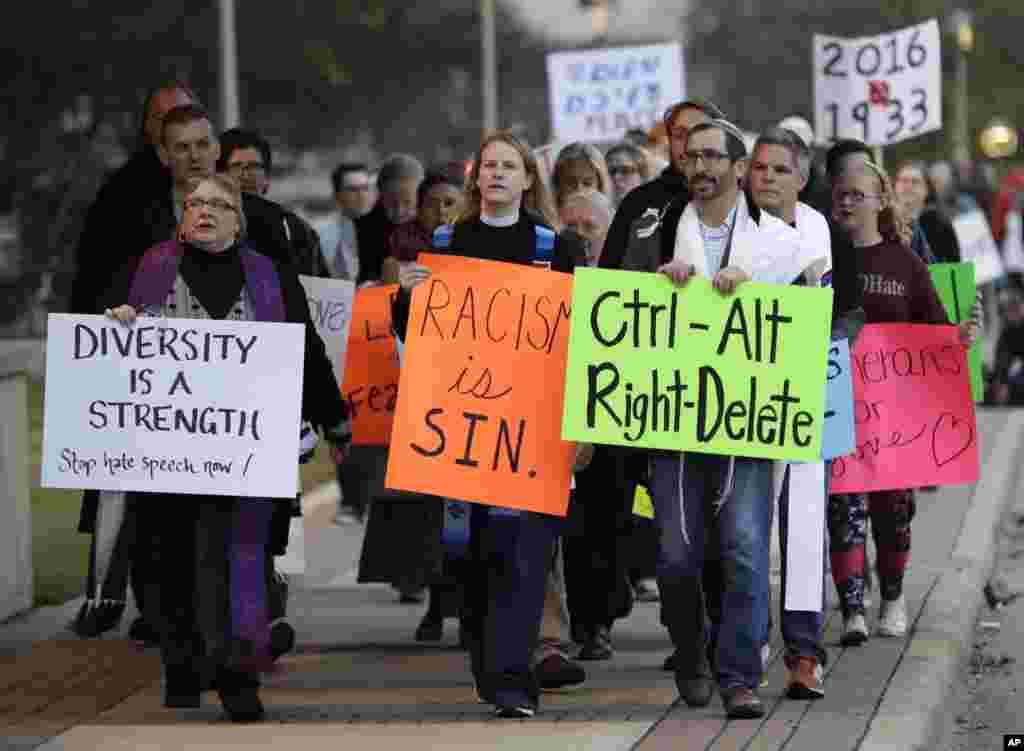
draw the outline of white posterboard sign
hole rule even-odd
[[[128,326],[102,316],[51,314],[48,319],[42,471],[42,487],[79,488],[294,499],[298,482],[298,455],[305,329],[301,324],[177,319],[141,317]]]
[[[1020,211],[1011,211],[1006,217],[1006,228],[1003,243],[1003,253],[1004,265],[1007,272],[1024,272],[1024,229],[1024,222]]]
[[[989,223],[983,211],[979,209],[975,209],[956,217],[953,221],[953,226],[961,252],[961,260],[974,262],[975,268],[975,285],[985,284],[1003,276],[1005,272],[1002,259],[992,234]]]
[[[550,53],[546,56],[553,141],[559,142],[609,142],[621,140],[630,128],[648,129],[660,121],[667,108],[684,97],[684,73],[682,47],[679,43]]]
[[[893,144],[942,128],[940,31],[937,21],[933,19],[917,25],[877,36],[850,39],[820,35],[813,37],[813,67],[816,139],[823,144],[846,138],[858,139],[874,146]]]
[[[300,275],[299,279],[305,289],[313,323],[325,345],[327,355],[332,365],[339,388],[344,380],[344,367],[352,315],[352,305],[355,289],[355,283],[348,280],[323,278]]]

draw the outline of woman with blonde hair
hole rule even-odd
[[[471,659],[471,667],[480,699],[494,705],[497,717],[528,718],[536,712],[540,689],[531,662],[539,631],[547,581],[560,521],[543,514],[470,504],[470,537],[464,589],[463,631]],[[583,251],[572,235],[556,234],[557,218],[534,154],[527,144],[507,131],[498,131],[485,138],[475,157],[467,185],[467,209],[453,225],[437,228],[433,240],[435,252],[524,265],[539,265],[567,273],[583,261]],[[404,265],[400,273],[400,288],[393,305],[393,321],[397,335],[404,340],[412,290],[430,277],[430,269],[416,262]]]
[[[591,190],[596,190],[611,198],[612,186],[604,156],[595,146],[581,142],[574,142],[564,147],[559,153],[552,172],[552,187],[554,191],[556,206],[561,209],[566,198],[576,193]]]
[[[848,233],[857,257],[858,280],[863,291],[863,307],[867,323],[908,323],[946,325],[950,323],[925,264],[910,250],[912,230],[897,201],[887,174],[878,166],[867,160],[848,166],[833,187],[833,221]],[[866,523],[869,514],[877,552],[877,572],[882,603],[877,627],[878,635],[902,638],[907,631],[907,615],[902,590],[904,572],[909,559],[911,536],[910,526],[916,510],[913,489],[897,489],[867,493],[830,495],[827,512],[831,566],[844,620],[841,642],[844,646],[859,645],[869,638],[864,605]],[[975,304],[971,319],[959,324],[962,346],[969,347],[978,336],[980,309]]]

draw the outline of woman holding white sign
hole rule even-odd
[[[530,662],[538,636],[548,574],[552,563],[553,547],[560,530],[560,520],[543,514],[472,504],[470,520],[470,535],[463,623],[477,689],[481,699],[494,705],[498,717],[523,718],[536,714],[540,691]],[[509,132],[499,131],[486,137],[475,157],[467,185],[467,209],[453,225],[441,227],[434,234],[434,250],[462,256],[527,265],[534,264],[569,273],[583,258],[582,249],[570,237],[556,234],[557,216],[534,154],[528,146]],[[429,278],[432,270],[418,263],[405,264],[400,273],[401,289],[394,302],[393,317],[396,332],[404,341],[412,290]]]
[[[259,672],[270,667],[271,653],[267,583],[268,549],[274,532],[272,520],[290,517],[290,503],[267,499],[157,493],[133,494],[145,508],[140,517],[139,541],[146,547],[156,574],[145,598],[146,618],[158,629],[165,676],[165,706],[176,708],[199,707],[201,691],[215,688],[232,722],[261,721],[264,711],[258,695]],[[307,300],[294,271],[273,262],[244,243],[245,223],[239,187],[231,178],[220,175],[205,179],[186,197],[178,238],[149,249],[126,281],[113,287],[108,298],[129,302],[107,309],[107,315],[130,327],[139,315],[192,319],[291,322],[306,324],[303,390],[303,418],[323,428],[326,438],[340,448],[350,441],[347,413],[321,341],[310,320]]]
[[[849,234],[858,255],[858,274],[862,289],[866,323],[908,323],[949,325],[948,318],[925,264],[910,250],[911,226],[902,212],[886,172],[872,162],[862,161],[848,167],[835,184],[833,192],[833,219]],[[866,520],[870,514],[872,530],[878,552],[877,569],[882,600],[877,632],[882,636],[903,637],[907,630],[907,615],[902,589],[904,572],[910,556],[911,522],[915,513],[915,500],[912,488],[866,493],[833,495],[829,498],[828,515],[831,566],[844,620],[841,643],[846,646],[859,645],[869,638],[864,606]],[[966,348],[972,345],[979,332],[980,305],[974,305],[971,319],[960,324],[960,340]]]

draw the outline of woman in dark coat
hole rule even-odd
[[[292,504],[268,499],[158,493],[129,493],[129,502],[146,503],[136,531],[138,542],[149,549],[154,573],[144,597],[145,618],[158,630],[165,677],[165,706],[180,708],[199,707],[202,690],[215,688],[231,720],[238,722],[262,720],[264,711],[258,695],[259,673],[270,666],[270,615],[266,570],[269,547],[280,533],[274,523],[287,525]],[[322,428],[327,439],[342,448],[350,439],[346,409],[320,339],[310,321],[307,301],[294,271],[252,250],[243,240],[245,223],[239,187],[227,176],[215,176],[204,180],[187,196],[179,238],[147,250],[127,282],[115,283],[107,300],[128,303],[109,307],[106,314],[128,326],[140,315],[198,319],[297,322],[306,326],[302,410],[304,419]]]

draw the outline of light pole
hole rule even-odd
[[[496,25],[496,0],[480,0],[481,30],[482,78],[483,128],[485,134],[497,128],[498,122],[497,75]]]
[[[973,50],[974,40],[973,17],[970,11],[962,9],[955,9],[950,16],[948,30],[955,38],[957,46],[955,85],[956,116],[953,124],[952,143],[954,160],[960,162],[970,160],[970,147],[968,113],[969,108],[968,95],[968,54]]]
[[[240,112],[238,86],[237,57],[237,42],[234,0],[218,0],[219,10],[220,72],[221,124],[224,129],[236,127],[240,124]]]

